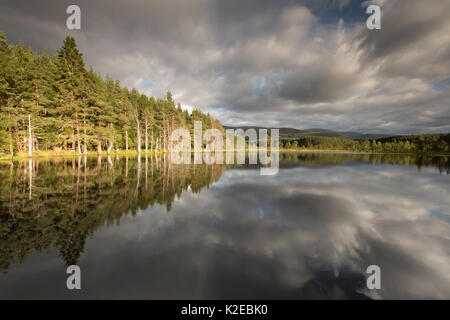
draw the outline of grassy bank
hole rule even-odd
[[[282,152],[314,153],[349,153],[372,154],[397,154],[402,155],[402,154],[432,155],[450,156],[450,152],[407,152],[409,153],[384,152],[351,151],[347,150],[331,149],[286,149],[284,148],[277,151]],[[38,151],[40,152],[35,152],[31,158],[62,157],[76,157],[81,156],[98,157],[98,153],[95,151],[91,151],[86,154],[80,154],[76,152],[68,151]],[[138,152],[135,150],[120,150],[117,152],[115,151],[108,154],[112,157],[117,155],[122,156],[138,156]],[[27,153],[17,153],[12,158],[12,160],[25,160],[30,158]],[[236,149],[229,152],[238,152],[259,151],[258,149]],[[0,160],[11,160],[11,156],[7,154],[0,154]],[[148,152],[142,151],[140,155],[163,154],[161,151],[155,152]],[[100,156],[108,157],[107,151],[103,151]],[[227,152],[227,150],[222,150],[222,152]],[[195,152],[193,149],[191,152]]]
[[[77,157],[79,156],[98,157],[99,154],[95,151],[91,151],[86,154],[80,154],[76,152],[68,151],[40,151],[33,153],[32,158],[59,157]],[[111,156],[121,155],[122,156],[137,156],[138,152],[135,150],[124,151],[120,150],[118,152],[114,151],[109,154]],[[12,158],[14,160],[25,160],[31,157],[26,153],[16,153]],[[0,154],[0,160],[11,160],[11,156],[12,155]],[[108,156],[107,151],[103,151],[100,156]],[[145,151],[140,153],[145,156]],[[152,153],[148,152],[148,155],[156,153],[154,152]]]

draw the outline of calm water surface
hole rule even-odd
[[[262,176],[256,166],[237,166],[203,165],[177,166],[162,158],[74,158],[38,160],[0,164],[0,299],[53,298],[246,299],[368,299],[413,299],[417,298],[450,299],[450,192],[449,158],[388,155],[316,154],[282,154],[279,173],[274,176]],[[82,290],[69,291],[66,287],[66,265],[80,265],[82,276]],[[382,290],[366,290],[366,268],[373,263],[381,267]]]

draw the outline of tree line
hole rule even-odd
[[[52,56],[45,52],[39,55],[21,45],[10,45],[4,34],[0,33],[0,152],[5,154],[26,153],[30,155],[38,151],[70,151],[85,155],[89,151],[98,151],[127,150],[134,149],[138,152],[166,152],[172,148],[169,137],[174,129],[183,128],[193,131],[193,121],[202,121],[203,131],[212,128],[222,129],[221,123],[196,108],[191,114],[174,101],[170,90],[164,98],[148,97],[134,89],[130,90],[108,76],[105,79],[91,67],[87,71],[80,51],[73,37],[66,37],[61,48]]]
[[[397,152],[401,153],[420,152],[448,152],[450,144],[450,134],[430,134],[426,135],[411,135],[387,137],[375,139],[351,139],[343,137],[329,137],[309,136],[298,138],[283,138],[280,142],[280,148],[295,150],[337,150],[350,151],[373,152]]]

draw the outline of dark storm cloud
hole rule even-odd
[[[417,0],[403,1],[395,0],[390,2],[388,8],[383,15],[383,24],[388,28],[383,32],[371,32],[366,29],[360,34],[361,40],[361,46],[366,55],[364,60],[365,64],[380,59],[386,59],[383,63],[383,73],[393,76],[426,76],[433,78],[448,77],[450,73],[450,51],[448,31],[450,27],[450,0],[437,0],[427,1]]]
[[[347,75],[335,72],[330,68],[321,69],[323,68],[308,70],[307,68],[304,70],[292,72],[287,72],[283,80],[283,84],[279,92],[280,97],[290,100],[294,100],[300,102],[310,103],[325,102],[332,102],[344,97],[351,93],[351,90],[354,84],[357,83],[358,79],[356,75]]]
[[[169,88],[186,108],[199,107],[217,117],[225,124],[250,124],[300,127],[322,127],[330,129],[407,133],[422,130],[427,132],[448,131],[450,124],[443,123],[442,119],[449,119],[449,98],[445,86],[437,90],[435,84],[450,78],[449,2],[445,0],[422,1],[414,0],[375,1],[383,5],[382,31],[365,30],[365,4],[359,0],[247,1],[172,0],[168,1],[118,0],[75,1],[82,9],[82,31],[68,31],[65,26],[66,9],[73,1],[42,1],[4,0],[0,5],[0,28],[13,43],[21,42],[39,52],[47,47],[53,54],[67,34],[75,36],[88,66],[93,65],[96,70],[120,80],[125,86],[134,87],[147,94],[162,96]]]

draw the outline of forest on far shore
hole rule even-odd
[[[170,151],[172,146],[169,140],[172,131],[178,128],[193,130],[194,121],[202,121],[203,130],[214,128],[222,130],[221,122],[195,108],[191,114],[175,103],[169,90],[164,98],[148,97],[134,89],[130,90],[121,86],[119,80],[114,81],[107,75],[105,79],[91,68],[87,70],[80,52],[73,37],[66,37],[61,48],[52,56],[46,53],[39,55],[21,45],[10,45],[4,34],[0,31],[0,154],[10,154],[25,153],[30,155],[39,151],[70,151],[85,155],[88,151],[134,150],[146,152]]]
[[[450,134],[445,134],[410,135],[386,137],[374,139],[351,139],[343,137],[338,137],[308,136],[297,138],[282,138],[280,142],[280,148],[292,150],[300,150],[304,149],[311,150],[336,150],[366,152],[394,152],[405,153],[426,152],[449,152],[450,140]]]

